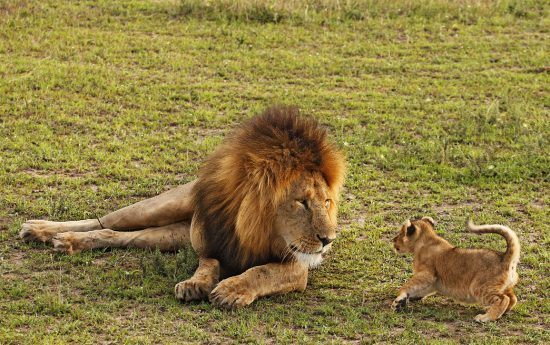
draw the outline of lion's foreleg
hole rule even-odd
[[[177,299],[188,302],[190,301],[206,299],[216,284],[218,283],[220,274],[220,266],[218,260],[211,258],[199,257],[199,265],[193,276],[190,278],[175,285],[175,295]]]
[[[190,227],[190,241],[193,248],[199,257],[199,265],[193,276],[189,279],[178,283],[175,287],[175,297],[183,301],[201,300],[207,298],[214,287],[218,283],[220,275],[220,265],[217,259],[205,257],[206,241],[202,225],[193,218]]]
[[[302,291],[306,288],[307,284],[308,271],[307,267],[299,263],[271,263],[264,265],[258,266],[251,268],[239,275],[222,280],[210,294],[210,300],[214,303],[226,308],[233,308],[247,305],[251,303],[259,297],[285,293],[293,291]]]
[[[162,251],[173,251],[190,243],[190,236],[189,232],[190,226],[189,222],[182,222],[159,227],[155,227],[136,231],[124,232],[114,231],[110,229],[104,229],[85,232],[70,232],[58,233],[52,240],[56,251],[64,252],[71,254],[84,250],[100,248],[130,248],[155,249],[157,248]]]

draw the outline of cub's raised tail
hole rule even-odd
[[[507,249],[503,258],[503,263],[508,266],[516,264],[519,262],[520,250],[520,245],[519,240],[515,232],[506,226],[497,224],[487,225],[476,225],[470,220],[468,220],[467,227],[469,231],[478,234],[493,233],[498,234],[504,237],[507,243]]]

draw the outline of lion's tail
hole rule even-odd
[[[476,225],[470,220],[468,220],[467,227],[469,231],[477,234],[494,233],[498,234],[504,237],[507,243],[507,249],[504,255],[503,259],[503,263],[508,266],[513,264],[519,262],[520,250],[520,245],[519,240],[515,232],[506,226],[502,225],[495,224],[491,225]]]

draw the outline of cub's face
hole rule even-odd
[[[427,231],[427,228],[433,229],[435,222],[431,217],[424,217],[419,220],[408,220],[404,222],[398,234],[393,240],[395,250],[400,253],[413,253],[416,244],[421,240],[422,236],[421,236],[424,231]]]
[[[291,185],[284,199],[279,206],[276,213],[274,225],[275,234],[283,238],[286,245],[286,255],[293,255],[297,260],[310,267],[318,266],[322,260],[322,254],[326,252],[331,248],[332,242],[336,237],[336,215],[337,207],[335,200],[322,176],[318,174],[305,174]]]

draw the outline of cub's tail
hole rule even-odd
[[[498,234],[504,237],[507,243],[507,249],[503,258],[503,262],[507,265],[517,264],[519,262],[520,250],[520,245],[519,240],[515,232],[509,228],[503,225],[493,224],[495,225],[476,225],[469,219],[467,225],[469,231],[477,234],[494,233]]]

